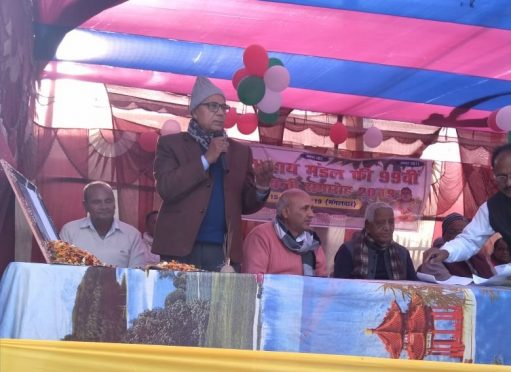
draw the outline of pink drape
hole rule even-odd
[[[25,164],[25,150],[24,145],[29,129],[27,125],[31,110],[30,102],[34,79],[32,57],[32,2],[28,0],[1,0],[0,13],[0,72],[0,157],[14,166],[19,168]],[[0,275],[8,263],[14,259],[14,195],[4,174],[0,170]]]
[[[119,208],[119,217],[124,221],[142,229],[145,214],[157,207],[152,172],[154,153],[142,149],[138,141],[142,133],[155,130],[143,126],[140,133],[112,130],[98,130],[75,129],[59,129],[47,128],[34,125],[35,135],[35,158],[39,164],[36,182],[49,212],[59,230],[65,222],[85,216],[82,204],[82,188],[88,181],[101,180],[109,183],[116,190]]]

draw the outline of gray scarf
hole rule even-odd
[[[315,272],[315,268],[311,263],[304,260],[304,256],[310,252],[314,256],[313,263],[315,260],[315,250],[320,244],[319,238],[313,231],[303,231],[304,238],[302,241],[298,242],[280,220],[279,217],[276,217],[273,225],[278,238],[280,239],[286,248],[293,252],[302,256],[303,270],[305,276],[314,276]]]
[[[192,118],[190,121],[188,128],[188,134],[193,137],[200,146],[205,150],[207,150],[211,141],[214,136],[215,138],[215,132],[208,132],[204,131],[200,125]],[[225,131],[224,130],[221,136],[226,137]]]

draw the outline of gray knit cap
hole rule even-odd
[[[192,90],[191,98],[190,103],[190,113],[201,103],[206,99],[211,96],[217,94],[225,97],[224,93],[207,78],[199,76],[196,80]]]

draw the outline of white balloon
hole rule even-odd
[[[264,81],[267,88],[275,92],[280,92],[287,88],[289,85],[290,80],[290,76],[288,70],[284,66],[276,65],[271,67],[265,72],[264,77]]]
[[[263,97],[259,103],[258,102],[257,107],[261,110],[266,113],[273,113],[280,109],[281,103],[281,97],[280,93],[272,91],[271,90],[267,88]]]
[[[509,106],[505,106],[499,110],[498,111],[496,115],[496,123],[497,127],[506,132],[511,132],[511,105],[507,105]]]
[[[168,119],[162,126],[160,130],[160,134],[163,135],[168,135],[177,133],[181,132],[181,127],[179,123],[175,120],[171,119]]]
[[[383,134],[380,129],[374,126],[373,126],[369,128],[368,128],[365,133],[364,132],[363,138],[365,145],[371,148],[374,148],[379,146],[383,140]]]

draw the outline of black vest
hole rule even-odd
[[[501,234],[503,238],[507,243],[510,250],[511,250],[511,199],[502,193],[498,192],[490,198],[489,198],[487,202],[489,213],[489,218],[490,226],[497,232]]]

